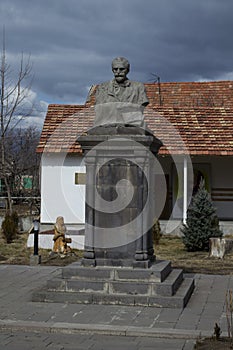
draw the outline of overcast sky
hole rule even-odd
[[[162,81],[189,81],[233,79],[233,0],[38,0],[0,0],[0,24],[5,25],[6,39],[6,50],[8,61],[15,69],[22,50],[25,55],[30,54],[33,65],[34,76],[31,97],[38,107],[39,112],[37,122],[42,121],[48,103],[77,104],[84,103],[91,85],[112,79],[111,64],[112,59],[117,56],[123,56],[129,59],[131,66],[130,79],[145,82],[153,81],[152,73],[158,75]]]

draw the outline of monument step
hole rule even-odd
[[[62,278],[93,279],[97,280],[99,279],[120,280],[143,281],[150,281],[163,282],[171,272],[171,261],[158,261],[153,264],[149,269],[132,268],[128,268],[124,267],[122,268],[116,267],[99,267],[81,266],[80,263],[74,263],[62,269]]]
[[[161,282],[140,280],[140,277],[137,281],[133,280],[113,280],[111,274],[109,279],[95,279],[85,278],[80,279],[76,278],[56,278],[51,280],[47,282],[47,286],[48,290],[54,291],[77,292],[97,292],[111,294],[118,294],[141,295],[157,295],[172,296],[176,291],[180,285],[183,279],[183,274],[182,270],[178,269],[173,269],[170,273],[165,281]]]
[[[177,291],[176,294],[176,296],[179,300],[179,298],[183,298],[184,306],[182,307],[185,307],[189,300],[193,292],[195,287],[195,283],[193,278],[189,278],[185,277],[181,285]]]
[[[161,283],[156,283],[155,286],[155,293],[158,295],[170,296],[174,295],[180,286],[183,281],[183,270],[181,269],[173,269],[165,280]]]
[[[99,281],[93,280],[83,280],[65,279],[61,279],[57,278],[51,280],[47,282],[47,286],[48,290],[54,291],[75,292],[104,292],[108,293],[109,291],[109,282],[104,280]]]
[[[42,290],[38,292],[34,292],[32,300],[38,302],[78,303],[95,304],[103,304],[124,305],[147,306],[162,307],[179,308],[183,308],[187,303],[193,291],[194,287],[194,280],[191,278],[185,278],[182,283],[176,294],[172,296],[158,295],[150,296],[142,295],[120,294],[116,293],[114,294],[100,293],[95,291],[91,292],[79,292],[75,291],[71,292],[63,291]]]

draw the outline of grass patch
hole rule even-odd
[[[184,272],[191,273],[220,274],[233,274],[233,253],[226,254],[224,258],[225,259],[221,259],[210,257],[208,252],[187,252],[181,238],[180,237],[168,236],[164,235],[161,239],[159,245],[155,247],[155,252],[157,259],[166,260],[171,260],[172,266],[178,268],[183,268]]]
[[[155,248],[155,255],[158,260],[169,260],[172,262],[172,266],[178,268],[182,268],[184,272],[191,273],[220,274],[233,274],[233,253],[227,254],[224,259],[210,258],[208,252],[187,252],[180,237],[168,236],[164,235],[160,240],[160,243]],[[12,243],[8,244],[0,234],[0,264],[14,264],[29,265],[30,261],[30,257],[33,253],[33,248],[27,248],[27,243],[28,233],[17,234],[16,238]],[[39,255],[41,255],[42,265],[64,266],[80,259],[83,255],[83,251],[73,249],[74,255],[61,258],[58,256],[50,256],[49,254],[52,250],[43,249],[39,249]]]
[[[217,340],[213,338],[204,338],[206,339],[198,340],[196,343],[194,347],[195,350],[230,350],[233,348],[231,344],[231,339],[229,338],[221,338],[218,340]]]
[[[0,236],[0,264],[30,265],[30,256],[33,255],[34,249],[32,248],[28,248],[27,245],[28,233],[20,233],[22,234],[18,234],[11,244],[7,244],[1,233]],[[64,266],[76,261],[82,257],[83,252],[78,250],[73,250],[73,254],[64,258],[60,258],[59,256],[50,256],[51,250],[43,249],[39,249],[39,255],[41,255],[42,265]]]

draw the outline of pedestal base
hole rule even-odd
[[[152,266],[152,261],[148,260],[135,261],[128,259],[89,259],[83,258],[81,264],[85,267],[91,266],[96,267],[105,267],[103,266],[110,267],[125,267],[130,268],[128,267],[137,268],[144,268],[146,269]]]
[[[30,258],[30,264],[31,266],[35,266],[41,264],[41,256],[39,255],[31,255]]]
[[[146,269],[142,268],[110,267],[106,266],[92,267],[86,267],[82,266],[78,263],[74,263],[66,267],[62,268],[62,275],[52,280],[48,281],[46,289],[33,293],[33,301],[38,301],[70,303],[83,303],[121,305],[166,307],[177,308],[183,308],[187,303],[194,289],[194,280],[183,276],[183,271],[179,269],[172,269],[170,261],[161,261],[153,264]]]

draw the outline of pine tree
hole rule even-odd
[[[218,218],[216,214],[216,210],[213,205],[211,199],[210,195],[205,188],[204,180],[201,180],[197,193],[193,197],[190,205],[187,212],[187,219],[186,223],[181,230],[183,234],[182,240],[185,246],[188,251],[209,251],[209,237],[222,237],[223,233],[219,227],[219,223]]]

